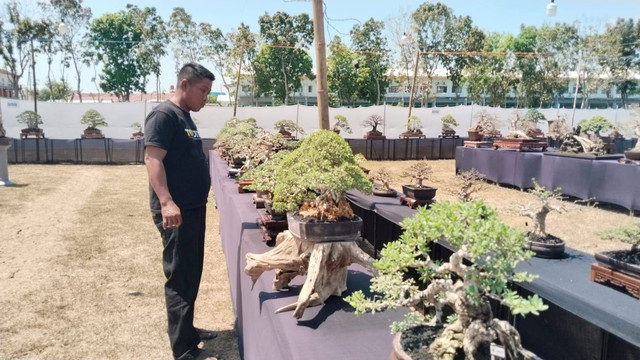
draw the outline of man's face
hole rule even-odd
[[[206,103],[210,92],[212,87],[212,81],[208,79],[203,79],[190,85],[187,81],[187,86],[185,94],[185,101],[190,111],[198,112]]]

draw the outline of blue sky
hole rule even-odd
[[[441,0],[441,2],[450,7],[456,15],[470,15],[477,26],[486,32],[508,32],[517,35],[521,24],[538,26],[560,22],[573,23],[578,20],[583,24],[601,26],[620,17],[640,19],[640,0],[555,0],[558,14],[554,17],[546,17],[546,6],[550,0]],[[155,6],[159,15],[167,21],[174,7],[181,6],[192,16],[195,22],[207,22],[227,33],[243,22],[251,27],[252,31],[258,32],[257,18],[265,13],[272,14],[280,10],[293,15],[305,12],[312,16],[312,5],[311,1],[287,0],[185,0],[179,2],[164,0],[84,0],[83,5],[91,7],[94,17],[125,9],[127,3],[133,3],[140,7]],[[423,1],[397,0],[325,0],[326,14],[328,20],[325,24],[327,43],[336,33],[345,39],[353,25],[371,18],[385,21],[402,13],[409,13],[417,8]],[[162,63],[161,87],[166,90],[175,80],[173,73],[174,66],[171,56],[167,56]],[[95,86],[89,81],[94,71],[88,69],[83,72],[83,90],[88,91],[95,91]],[[44,78],[46,71],[43,65],[44,61],[40,59],[36,78]],[[215,81],[213,91],[220,91],[220,81]],[[155,80],[147,86],[150,91],[155,88]],[[7,0],[0,0],[2,4]]]

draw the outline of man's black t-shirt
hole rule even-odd
[[[165,101],[152,110],[145,120],[144,142],[146,146],[150,145],[165,149],[167,153],[163,161],[167,178],[167,184],[173,200],[180,209],[190,209],[206,205],[210,184],[210,177],[207,162],[202,147],[202,142],[197,129],[189,113],[185,111],[170,101]],[[152,213],[161,213],[161,208],[159,199],[150,185],[150,205]]]

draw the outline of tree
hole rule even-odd
[[[371,104],[378,104],[386,91],[389,81],[386,74],[390,66],[388,45],[386,39],[382,34],[384,27],[384,23],[380,21],[376,21],[371,18],[361,25],[355,24],[350,32],[352,43],[352,48],[356,54],[358,61],[358,82],[357,93],[359,98],[368,100]]]
[[[127,8],[138,21],[137,25],[142,31],[142,40],[136,47],[137,58],[141,66],[141,74],[143,77],[143,84],[147,83],[147,76],[153,74],[156,76],[156,93],[160,93],[159,79],[161,72],[161,67],[160,60],[166,53],[164,47],[168,40],[167,29],[164,21],[157,13],[155,7],[148,7],[141,9],[131,5],[127,5]]]
[[[45,39],[50,36],[48,30],[50,27],[48,22],[44,21],[36,21],[27,17],[23,17],[18,8],[18,3],[15,1],[9,1],[5,6],[9,22],[13,27],[9,29],[4,28],[4,24],[0,22],[1,39],[0,56],[1,54],[4,64],[10,75],[10,81],[17,98],[20,94],[19,82],[27,69],[29,64],[35,66],[32,61],[40,50],[33,42],[40,43],[47,40]]]
[[[172,41],[172,51],[174,56],[176,75],[183,65],[188,62],[200,62],[203,58],[200,48],[198,26],[192,19],[191,15],[189,15],[183,7],[175,7],[171,13],[168,28],[169,35]]]
[[[46,87],[42,89],[38,92],[38,100],[43,101],[67,100],[72,93],[73,95],[73,90],[69,86],[64,80],[56,81],[48,82]]]
[[[542,82],[540,86],[540,107],[544,104],[553,105],[552,101],[567,92],[567,87],[566,76],[571,65],[566,58],[567,50],[572,51],[568,54],[575,54],[575,50],[578,46],[578,31],[576,27],[568,24],[557,24],[553,26],[544,25],[538,29],[536,51],[539,57],[538,66]]]
[[[230,49],[231,44],[219,28],[213,28],[211,24],[207,23],[199,23],[199,30],[202,35],[202,44],[201,51],[204,57],[211,60],[215,68],[221,76],[221,79],[224,87],[228,89],[229,86],[225,76],[225,70],[228,58],[228,54]]]
[[[257,35],[251,32],[248,25],[241,23],[237,30],[227,35],[231,45],[228,54],[228,60],[225,72],[229,74],[236,74],[235,80],[240,82],[243,71],[251,78],[250,82],[251,86],[252,102],[255,102],[255,65],[259,48],[258,43]],[[237,72],[240,67],[240,73]]]
[[[640,52],[637,51],[640,46],[640,21],[634,22],[634,19],[618,19],[614,25],[608,25],[603,35],[603,43],[609,45],[604,48],[609,50],[608,54],[602,54],[601,59],[602,66],[607,69],[610,75],[610,85],[614,85],[621,95],[622,103],[623,108],[627,105],[629,95],[638,92],[640,86],[637,80],[633,79],[632,73],[637,73],[640,68]]]
[[[138,57],[138,45],[144,41],[144,34],[143,21],[139,19],[141,12],[136,6],[128,5],[126,11],[120,11],[116,13],[108,13],[92,21],[88,37],[90,41],[94,42],[97,52],[108,55],[108,61],[104,64],[102,80],[99,87],[105,92],[111,92],[124,101],[128,101],[132,91],[145,91],[145,77],[149,74],[151,67],[149,62],[144,62],[142,57]],[[146,9],[147,14],[156,10]]]
[[[299,89],[301,85],[301,78],[305,76],[311,79],[316,78],[311,71],[312,61],[306,50],[313,41],[313,24],[308,14],[303,14],[292,16],[284,12],[276,12],[272,17],[265,13],[259,18],[260,34],[266,44],[262,46],[255,65],[256,73],[256,91],[257,95],[266,94],[273,94],[275,100],[280,101],[286,104],[289,102],[289,94]]]
[[[518,106],[532,107],[540,104],[541,98],[540,84],[544,83],[539,69],[539,58],[534,55],[529,57],[520,57],[515,61],[520,72],[521,78],[517,86]],[[514,52],[529,53],[534,54],[537,46],[537,29],[533,26],[525,26],[523,25],[519,34],[514,40]]]
[[[354,53],[343,43],[340,37],[336,35],[330,43],[329,48],[330,53],[327,59],[327,77],[329,92],[336,101],[331,104],[335,106],[342,106],[348,103],[352,103],[356,100],[357,82],[357,70],[354,65],[356,57]]]
[[[91,58],[86,41],[80,41],[86,33],[92,16],[91,8],[87,7],[82,7],[82,0],[50,0],[49,3],[41,3],[43,10],[50,13],[53,19],[55,19],[53,26],[57,27],[59,23],[63,22],[66,26],[67,30],[66,34],[60,34],[59,41],[60,50],[63,54],[62,69],[70,67],[72,64],[76,75],[76,92],[81,103],[82,101],[81,77],[83,66],[89,66]],[[51,86],[54,82],[49,77],[48,84],[53,96],[55,92]],[[61,83],[66,84],[66,80],[63,72]],[[52,57],[53,53],[49,53],[49,64],[53,61]],[[53,29],[52,32],[58,31]]]
[[[413,30],[416,35],[418,45],[420,49],[429,53],[421,55],[422,67],[426,76],[426,81],[423,92],[428,98],[432,92],[433,77],[436,69],[441,68],[446,69],[453,84],[454,88],[459,86],[463,72],[470,59],[467,55],[451,55],[442,52],[454,52],[463,53],[469,51],[481,50],[484,37],[483,32],[473,25],[470,17],[456,17],[450,8],[440,3],[432,4],[424,2],[411,16],[414,22]]]

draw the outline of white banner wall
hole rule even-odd
[[[109,126],[101,129],[106,137],[117,139],[128,139],[132,132],[131,125],[136,122],[143,124],[146,116],[158,103],[152,102],[105,103],[68,103],[38,102],[38,111],[42,118],[43,123],[40,127],[44,129],[47,138],[58,139],[70,139],[79,138],[86,126],[80,124],[81,117],[88,109],[95,109],[105,117]],[[426,137],[436,138],[441,132],[440,118],[450,113],[460,125],[455,129],[460,136],[466,137],[466,130],[472,125],[474,114],[483,109],[497,115],[501,122],[500,129],[505,136],[509,131],[509,117],[515,111],[520,111],[524,114],[527,109],[510,109],[486,107],[475,105],[463,105],[452,107],[422,108],[413,108],[411,113],[421,119]],[[377,129],[382,132],[390,139],[396,138],[404,131],[409,108],[387,105],[352,108],[329,108],[330,125],[334,125],[334,115],[342,115],[346,117],[353,131],[352,135],[341,131],[342,136],[346,138],[362,138],[365,133],[372,128],[361,125],[370,115],[377,114],[385,118],[385,123]],[[258,125],[270,131],[275,131],[273,124],[279,120],[286,119],[295,121],[308,133],[319,129],[317,107],[301,105],[290,105],[274,107],[241,107],[237,109],[237,118],[244,119],[252,117],[257,120]],[[233,107],[206,106],[199,112],[192,114],[203,138],[214,138],[226,121],[232,117]],[[0,98],[0,104],[7,136],[18,137],[24,125],[17,122],[16,117],[25,110],[33,110],[33,101]],[[629,121],[632,110],[622,109],[575,109],[574,126],[581,121],[600,114],[614,123],[623,124]],[[572,109],[560,109],[540,109],[547,119],[554,119],[558,116],[564,116],[570,125]],[[540,126],[545,132],[548,128],[546,123]]]

